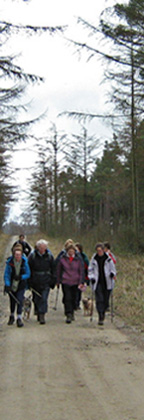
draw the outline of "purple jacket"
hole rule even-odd
[[[78,285],[82,283],[83,281],[83,266],[81,260],[75,255],[74,259],[71,262],[66,254],[59,260],[57,268],[57,283],[67,284],[71,286],[74,285]]]

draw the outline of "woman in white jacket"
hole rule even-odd
[[[96,246],[96,253],[92,256],[88,270],[88,275],[92,289],[95,293],[96,304],[96,308],[98,312],[99,317],[98,322],[99,325],[103,325],[104,320],[105,316],[105,312],[108,306],[108,302],[110,293],[114,286],[114,278],[116,275],[116,271],[115,266],[111,258],[104,251],[104,245],[101,243],[97,243]]]

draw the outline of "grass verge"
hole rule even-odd
[[[5,254],[6,248],[9,242],[10,236],[5,234],[1,232],[0,233],[0,264],[2,264],[3,263]]]
[[[144,257],[140,256],[131,256],[124,257],[117,257],[117,278],[114,293],[114,307],[117,314],[123,318],[129,325],[133,325],[143,327],[144,309],[144,263]]]

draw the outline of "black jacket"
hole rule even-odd
[[[48,286],[53,288],[54,287],[56,282],[54,264],[54,258],[51,252],[47,249],[45,253],[46,254],[40,255],[41,254],[37,251],[39,250],[34,250],[30,255],[28,259],[29,264],[31,271],[31,277],[29,283],[30,287],[31,287],[40,292],[46,288]]]
[[[28,255],[29,255],[31,251],[31,247],[30,246],[26,241],[21,241],[19,240],[15,242],[12,247],[12,252],[13,251],[13,247],[14,249],[15,245],[20,244],[21,244],[21,245],[23,249],[23,253],[28,257]]]

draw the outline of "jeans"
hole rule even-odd
[[[33,300],[38,313],[45,314],[47,312],[48,308],[48,297],[50,290],[51,289],[47,286],[44,290],[40,292],[41,296],[41,297],[39,296],[35,293],[34,292]]]
[[[21,290],[20,290],[16,292],[12,292],[13,296],[20,302],[18,304],[15,299],[9,294],[10,302],[10,309],[12,314],[14,314],[16,305],[17,307],[17,315],[21,315],[22,313],[23,302],[25,289]]]
[[[63,296],[63,300],[65,311],[65,315],[72,314],[76,308],[76,302],[77,290],[78,286],[76,285],[70,286],[66,284],[62,284]]]

